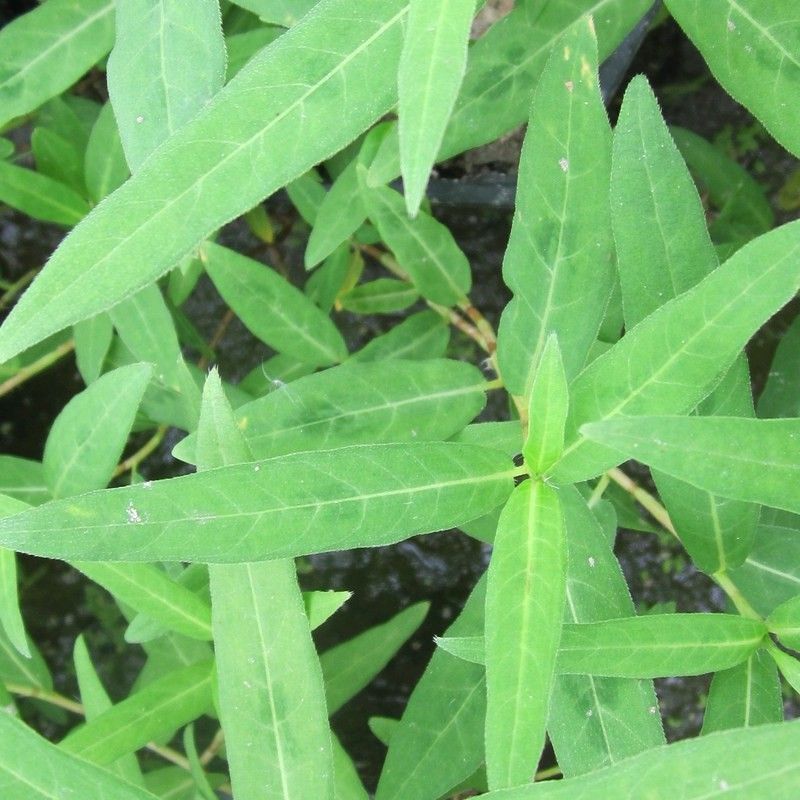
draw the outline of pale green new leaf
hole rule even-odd
[[[163,571],[152,565],[145,564],[96,563],[77,561],[72,564],[93,581],[101,585],[115,597],[137,612],[144,614],[159,623],[164,628],[194,639],[207,640],[212,639],[211,624],[211,610],[207,603],[192,591],[173,580]]]
[[[791,798],[800,793],[800,766],[795,756],[800,743],[800,721],[719,733],[649,750],[612,767],[567,780],[543,782],[505,792],[493,792],[483,796],[483,800],[640,800],[674,800],[677,790],[682,800],[769,800],[780,797]]]
[[[768,4],[757,0],[667,0],[667,7],[685,32],[698,48],[718,81],[733,98],[748,108],[781,144],[796,155],[800,156],[800,109],[793,99],[800,91],[800,52],[798,34],[800,15],[797,5],[791,0],[777,0]]]
[[[328,714],[332,715],[343,705],[365,687],[388,663],[402,645],[421,624],[428,612],[430,603],[422,602],[408,607],[384,623],[377,625],[326,651],[319,657],[325,685]]]
[[[224,84],[226,57],[218,0],[128,0],[117,8],[115,44],[107,65],[108,89],[128,165],[136,173],[144,160],[166,139],[195,116]]]
[[[166,141],[135,176],[92,212],[63,244],[18,303],[0,331],[0,363],[53,332],[115,305],[162,275],[208,235],[351,141],[391,107],[396,99],[395,73],[409,0],[377,0],[355,6],[348,0],[322,0],[317,10],[259,54],[189,122]]]
[[[111,103],[105,103],[92,129],[86,149],[84,165],[84,178],[91,197],[95,202],[99,202],[121,185],[130,175]]]
[[[633,617],[574,625],[564,625],[560,644],[557,667],[560,673],[601,675],[640,678],[703,674],[733,666],[747,659],[765,639],[766,628],[762,622],[726,614],[653,614],[640,617]]]
[[[592,16],[596,24],[600,61],[608,56],[652,4],[649,0],[561,0],[545,3],[538,11],[534,25],[529,24],[528,9],[518,8],[494,25],[470,49],[466,74],[437,159],[441,160],[494,140],[524,122],[528,116],[531,96],[547,59],[561,35],[581,17]],[[370,170],[370,184],[386,184],[400,174],[397,128],[393,126]]]
[[[410,697],[401,720],[394,729],[376,792],[376,800],[405,800],[412,797],[422,800],[437,800],[474,772],[484,760],[484,723],[486,703],[485,676],[483,669],[463,661],[437,649]],[[474,588],[461,613],[446,632],[455,636],[476,636],[483,633],[486,581],[482,579]]]
[[[548,723],[548,735],[565,778],[604,767],[665,742],[653,683],[645,680],[562,674],[555,679]],[[565,622],[575,624],[634,615],[634,608],[626,582],[611,547],[616,531],[615,513],[607,514],[602,527],[577,490],[565,488],[561,494],[568,547]],[[594,508],[598,512],[609,507],[604,504]]]
[[[409,215],[416,215],[425,192],[429,175],[435,160],[466,69],[467,51],[471,23],[475,10],[475,0],[412,0],[398,75],[399,109],[399,146],[406,205]]]
[[[222,246],[206,242],[201,253],[206,270],[224,299],[254,335],[275,349],[315,366],[325,366],[345,360],[348,349],[341,335],[327,315],[271,268]]]
[[[581,431],[590,438],[653,467],[704,489],[726,497],[754,502],[800,514],[800,419],[761,420],[729,417],[653,417],[621,418],[584,426]]]
[[[486,762],[489,787],[493,789],[513,786],[528,781],[535,772],[545,741],[545,734],[564,610],[567,550],[560,498],[556,490],[532,478],[516,488],[501,513],[488,572],[485,627],[487,698],[486,729]]]
[[[770,632],[776,635],[782,644],[794,650],[800,650],[800,593],[793,598],[783,603],[771,612],[766,622]]]
[[[96,672],[82,634],[76,639],[73,654],[73,659],[82,703],[87,720],[92,720],[112,707],[113,703],[108,696]],[[135,754],[128,754],[120,759],[108,769],[133,784],[141,786],[143,782],[142,776]]]
[[[77,224],[90,210],[88,202],[72,188],[43,174],[0,160],[0,201],[38,220],[55,223],[69,227]]]
[[[70,755],[38,735],[21,721],[3,712],[0,716],[0,793],[5,800],[60,800],[71,795],[86,800],[156,800],[154,795],[80,758]]]
[[[566,450],[550,474],[559,481],[574,482],[596,475],[621,460],[617,452],[588,440],[577,431],[583,423],[608,420],[625,415],[684,413],[696,406],[714,387],[720,376],[733,362],[754,331],[793,296],[800,282],[800,221],[776,229],[751,242],[693,288],[656,310],[589,366],[572,382]],[[707,418],[700,424],[713,424]]]
[[[0,34],[0,50],[3,54],[3,62],[0,68],[0,128],[14,118],[31,112],[47,100],[61,93],[74,83],[110,50],[114,39],[114,16],[115,2],[111,0],[50,0],[5,26]]]
[[[783,707],[780,684],[775,662],[766,651],[759,649],[749,656],[747,660],[733,667],[716,673],[710,685],[703,722],[702,734],[723,730],[783,721]]]
[[[498,359],[503,380],[512,393],[526,396],[549,334],[557,333],[567,377],[570,381],[582,367],[602,321],[613,286],[612,253],[609,200],[611,130],[599,90],[597,71],[597,48],[592,21],[584,18],[569,29],[553,50],[536,89],[520,165],[517,202],[511,236],[504,259],[503,278],[514,294],[501,319],[498,341]]]
[[[485,402],[485,382],[477,369],[466,363],[440,359],[418,362],[397,360],[343,365],[299,379],[238,408],[236,412],[237,426],[244,434],[254,458],[263,458],[300,451],[352,444],[398,441],[447,439],[458,432],[481,411]],[[183,460],[193,461],[194,437],[190,435],[174,451]]]
[[[152,373],[150,364],[134,364],[105,374],[69,401],[54,422],[45,445],[43,468],[50,492],[56,498],[80,494],[106,486],[112,477],[125,445],[137,410]]]
[[[141,689],[69,734],[58,746],[64,750],[101,765],[110,764],[122,756],[135,751],[154,739],[167,735],[203,714],[211,706],[212,662],[206,661],[175,671]]]
[[[393,252],[401,268],[425,298],[441,305],[450,306],[464,300],[471,287],[470,267],[466,257],[457,244],[448,228],[431,216],[423,212],[411,219],[407,216],[405,204],[401,195],[389,187],[367,188],[361,183],[362,197],[368,216],[376,226],[382,239]]]
[[[569,398],[567,381],[560,349],[556,335],[552,333],[548,338],[533,377],[528,408],[528,435],[522,451],[531,474],[537,475],[542,473],[558,459],[563,449],[565,425],[568,411]]]
[[[292,559],[252,564],[210,565],[214,639],[219,687],[219,705],[235,796],[255,800],[266,793],[277,798],[333,797],[333,764],[321,670],[312,639]],[[249,451],[226,400],[218,373],[212,370],[205,384],[198,433],[198,468],[202,470],[250,459]]]

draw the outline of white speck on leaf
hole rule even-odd
[[[573,81],[569,80],[565,82],[565,86],[569,92],[572,92],[574,88],[574,85]]]
[[[657,709],[656,706],[652,706],[648,709],[651,714],[655,714],[657,713]]]
[[[588,709],[586,712],[586,716],[587,718],[592,716],[593,715],[593,711],[592,709]]]
[[[732,32],[736,30],[736,26],[734,22],[728,18],[727,23],[727,27],[728,31]]]
[[[136,123],[139,124],[143,123],[144,119],[145,118],[141,115],[140,115],[136,117]]]
[[[591,568],[593,568],[595,566],[596,562],[594,558],[595,557],[590,556],[588,559],[588,563]]]
[[[254,472],[256,472],[260,471],[260,465],[255,465],[253,469],[254,469]]]
[[[138,510],[134,506],[132,502],[130,502],[126,510],[127,518],[128,522],[135,524],[140,523],[143,521],[141,516]]]
[[[728,783],[726,780],[722,779],[719,782],[719,789],[725,791],[730,788]]]
[[[569,168],[569,163],[568,159],[564,158],[561,158],[558,163],[563,172],[567,172]]]
[[[147,481],[143,482],[142,487],[144,489],[151,489],[152,487],[152,481]]]

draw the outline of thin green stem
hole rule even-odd
[[[548,768],[537,771],[535,775],[535,780],[538,781],[544,780],[562,775],[562,770],[557,765],[552,767]]]
[[[679,539],[675,529],[664,506],[652,495],[637,484],[619,468],[612,468],[605,474],[612,480],[633,496],[636,501],[647,510],[650,515],[666,530]]]
[[[0,299],[0,309],[7,307],[10,302],[15,298],[18,293],[30,283],[39,272],[39,268],[33,268],[27,272],[16,281],[12,283],[2,282],[2,289],[4,289],[4,293]]]
[[[66,355],[74,349],[74,340],[71,339],[61,344],[32,363],[22,368],[16,373],[0,385],[0,397],[4,396],[20,386],[28,380],[46,369]]]
[[[757,613],[730,578],[724,569],[712,575],[713,580],[720,586],[729,598],[741,616],[757,620],[762,621],[763,617]]]
[[[600,478],[587,502],[588,508],[593,508],[598,504],[607,488],[610,484],[611,480],[608,474],[603,474]]]
[[[497,378],[492,380],[486,381],[484,385],[485,390],[488,391],[499,389],[503,389],[504,385],[502,379]]]
[[[127,472],[135,470],[141,462],[157,448],[165,436],[167,429],[167,425],[161,425],[142,447],[130,456],[118,464],[113,473],[113,477],[118,477]]]

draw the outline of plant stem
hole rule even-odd
[[[599,502],[606,489],[610,485],[611,480],[608,474],[604,474],[600,478],[587,502],[588,507],[591,508],[595,507]]]
[[[535,775],[535,781],[545,780],[549,778],[556,777],[562,774],[561,770],[557,765],[552,767],[548,768],[537,771]]]
[[[73,350],[75,345],[73,340],[71,339],[61,344],[32,363],[22,368],[15,374],[0,385],[0,397],[4,396],[12,391],[34,376],[43,371]]]
[[[481,349],[488,353],[488,346],[483,336],[477,328],[458,314],[455,310],[435,303],[431,301],[427,301],[427,305],[442,316],[446,320],[455,327],[460,330],[477,343]]]
[[[467,296],[457,303],[459,307],[474,324],[482,334],[486,343],[486,350],[491,355],[495,354],[497,344],[496,335],[493,327],[483,315],[478,308],[474,306]]]
[[[725,569],[713,574],[712,578],[724,591],[736,608],[740,615],[756,620],[762,621],[763,619],[750,604],[738,588],[730,578]]]
[[[142,461],[156,449],[163,439],[167,430],[167,425],[160,425],[148,441],[138,450],[130,456],[118,464],[112,476],[116,478],[129,471],[135,470]]]
[[[33,280],[33,278],[39,273],[39,268],[33,268],[27,272],[16,281],[10,284],[4,284],[3,287],[5,289],[4,293],[0,299],[0,309],[5,308],[24,287]]]
[[[224,742],[224,733],[221,727],[219,728],[210,743],[199,757],[199,761],[202,766],[207,766],[217,754],[221,748]]]
[[[632,495],[635,500],[641,504],[660,525],[677,538],[679,538],[666,510],[651,494],[637,484],[619,468],[612,468],[605,473],[610,479]]]

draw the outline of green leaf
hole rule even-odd
[[[555,490],[535,479],[524,482],[515,489],[501,513],[488,572],[485,628],[487,696],[486,732],[486,761],[488,781],[491,789],[513,786],[528,781],[535,772],[543,748],[565,602],[566,561],[567,551],[560,497]]]
[[[336,800],[369,800],[369,796],[362,783],[355,765],[353,761],[336,736],[332,732],[331,739],[333,751],[334,783],[334,796]]]
[[[696,286],[658,309],[585,369],[571,385],[567,439],[569,443],[560,462],[550,471],[555,480],[572,483],[595,475],[620,461],[618,454],[601,445],[590,443],[577,430],[583,423],[608,420],[625,415],[684,413],[690,410],[712,390],[720,375],[732,364],[751,335],[794,294],[800,281],[800,222],[782,226],[748,244]],[[697,422],[713,425],[710,419]]]
[[[207,243],[202,248],[202,257],[207,271],[222,296],[252,333],[275,349],[315,366],[325,366],[342,361],[347,355],[347,348],[341,335],[328,317],[297,289],[267,266],[218,245]]]
[[[580,370],[597,335],[614,282],[608,198],[611,131],[600,93],[597,72],[597,47],[591,21],[586,18],[576,23],[555,45],[534,94],[529,125],[521,158],[516,212],[503,267],[504,280],[515,295],[502,315],[498,339],[499,369],[510,392],[526,396],[549,334],[556,332],[569,380]]]
[[[375,362],[392,359],[397,360],[401,359],[418,360],[444,358],[449,341],[449,331],[446,321],[434,311],[423,311],[412,315],[384,334],[373,339],[350,357],[350,361],[370,361]]]
[[[57,417],[47,438],[43,461],[43,469],[51,495],[56,498],[80,494],[106,486],[111,479],[124,448],[137,410],[152,373],[150,364],[136,364],[106,373],[82,392],[71,399]]]
[[[76,363],[83,379],[87,386],[97,380],[103,371],[103,367],[113,336],[113,325],[108,314],[103,313],[77,323],[73,327],[73,336],[75,344]]]
[[[794,691],[800,694],[800,662],[796,658],[781,650],[773,644],[767,643],[767,651],[774,660],[781,674]]]
[[[190,14],[184,5],[151,0],[123,3],[116,14],[116,39],[107,67],[108,89],[126,157],[132,172],[137,172],[143,162],[160,144],[192,118],[208,103],[224,83],[226,55],[218,0],[200,0],[192,4]]]
[[[312,631],[320,626],[336,612],[353,594],[349,591],[338,591],[326,590],[324,591],[311,591],[302,593],[305,610]]]
[[[783,645],[794,650],[800,650],[800,593],[793,598],[783,603],[771,612],[766,621],[767,626],[770,632],[776,635]]]
[[[74,83],[110,50],[114,39],[114,15],[115,3],[111,0],[83,0],[79,3],[69,0],[50,1],[23,15],[4,27],[0,35],[0,50],[3,54],[3,65],[0,77],[0,128],[13,119],[33,111],[45,101],[61,93]]]
[[[374,314],[391,313],[403,310],[416,302],[419,298],[419,294],[415,288],[407,282],[388,278],[380,278],[357,286],[339,298],[342,308],[360,314]]]
[[[453,107],[465,72],[470,29],[475,10],[475,0],[412,0],[398,76],[400,157],[407,211],[410,216],[416,216]]]
[[[17,573],[16,554],[11,550],[0,548],[0,621],[10,643],[15,647],[18,652],[27,658],[32,656],[28,645],[24,622],[21,615],[19,592],[17,582]],[[0,515],[6,515],[16,513],[26,508],[27,504],[12,497],[0,495]]]
[[[31,150],[35,160],[37,172],[71,188],[81,197],[85,197],[87,193],[83,175],[83,162],[84,152],[78,150],[67,140],[57,133],[48,128],[38,127],[33,132],[31,136]]]
[[[797,7],[789,0],[766,4],[750,0],[667,0],[667,6],[678,23],[700,51],[715,77],[732,97],[751,111],[781,144],[796,155],[800,156],[800,109],[789,100],[800,91],[800,55],[797,48]]]
[[[528,409],[528,435],[522,451],[531,474],[539,475],[558,460],[563,450],[565,425],[568,411],[569,398],[567,381],[560,349],[556,335],[551,333],[546,343],[533,378]]]
[[[462,87],[436,160],[441,160],[494,140],[524,122],[528,116],[531,95],[548,57],[562,34],[581,17],[593,16],[596,24],[600,61],[611,54],[620,42],[652,4],[649,0],[569,0],[537,6],[535,24],[531,24],[528,8],[517,8],[493,26],[470,49],[468,64]],[[371,185],[386,184],[400,174],[397,127],[393,127],[371,167],[369,180]]]
[[[165,628],[195,639],[208,640],[212,639],[211,624],[211,610],[207,603],[189,589],[174,581],[165,572],[149,564],[92,563],[78,561],[72,564],[88,577],[137,612],[145,614]]]
[[[394,253],[400,266],[425,298],[441,305],[449,306],[463,301],[471,286],[470,268],[466,257],[456,243],[449,229],[431,216],[422,212],[412,219],[407,216],[405,204],[401,195],[389,187],[378,187],[371,189],[362,185],[361,192],[368,216],[376,226],[382,239]]]
[[[800,721],[718,733],[712,736],[696,738],[649,750],[614,766],[569,780],[546,782],[482,796],[484,800],[604,800],[612,797],[616,800],[672,800],[679,786],[681,800],[725,800],[730,797],[751,800],[768,800],[775,797],[793,797],[800,791],[800,770],[795,757],[800,741]]]
[[[548,723],[548,733],[560,767],[566,777],[593,771],[664,743],[664,738],[655,692],[650,681],[632,679],[563,674],[557,676],[554,684]],[[576,624],[634,615],[634,608],[626,582],[611,548],[617,524],[612,512],[602,526],[575,488],[561,491],[568,548],[565,623]]]
[[[704,716],[702,732],[705,735],[716,731],[779,722],[783,721],[783,706],[779,679],[774,661],[766,651],[759,649],[749,656],[747,660],[733,667],[716,673],[711,683]]]
[[[584,435],[696,486],[726,497],[760,503],[800,514],[800,496],[797,491],[800,474],[800,419],[761,420],[727,417],[652,417],[620,418],[583,426]]]
[[[115,800],[154,800],[155,796],[86,761],[66,753],[34,732],[19,720],[3,712],[0,716],[0,784],[5,800],[52,800],[70,795],[86,800],[106,800],[112,796]]]
[[[758,402],[758,416],[767,418],[784,417],[800,417],[800,317],[797,317],[781,338],[771,364],[766,384]]]
[[[65,751],[79,756],[83,759],[102,765],[110,764],[122,756],[135,751],[152,740],[172,733],[178,728],[200,716],[211,704],[212,662],[205,661],[175,671],[135,693],[69,734],[59,745]]]
[[[420,362],[394,360],[386,362],[347,364],[301,378],[237,409],[237,425],[243,432],[254,457],[260,458],[343,445],[387,441],[423,441],[449,438],[460,430],[481,411],[485,402],[485,381],[475,368],[463,362],[432,359]],[[195,438],[189,436],[175,451],[181,459],[191,461]]]
[[[486,701],[484,670],[437,649],[410,696],[401,720],[393,732],[376,792],[376,800],[405,800],[413,796],[417,800],[437,800],[474,772],[484,760],[484,724]],[[474,588],[461,613],[446,632],[455,636],[482,634],[483,628],[485,597],[485,580],[481,580]]]
[[[460,637],[456,636],[434,637],[435,643],[441,650],[469,663],[485,665],[486,661],[486,654],[485,641],[483,637],[474,635]]]
[[[105,103],[91,132],[85,154],[84,175],[86,185],[93,200],[97,203],[123,184],[129,176],[129,170],[125,157],[113,109],[110,103]]]
[[[312,639],[292,559],[263,563],[210,566],[214,640],[219,682],[219,705],[234,792],[240,797],[263,796],[333,798],[333,764],[321,670]],[[198,468],[205,469],[249,459],[249,449],[236,424],[217,372],[212,370],[205,384],[198,434]]]
[[[37,505],[50,499],[50,493],[45,480],[42,463],[9,455],[0,455],[0,494],[5,495],[32,505]]]
[[[519,420],[511,420],[502,422],[488,422],[474,423],[469,425],[453,437],[451,441],[473,444],[496,449],[501,451],[512,457],[521,452],[522,430]]]
[[[765,617],[781,604],[800,593],[800,517],[771,509],[763,509],[753,548],[741,567],[731,572],[730,577],[758,613]]]
[[[386,666],[397,651],[421,624],[428,612],[430,604],[425,601],[408,607],[384,623],[376,625],[346,641],[327,650],[319,657],[325,685],[328,713],[332,715],[363,688]]]
[[[17,166],[0,160],[0,201],[36,219],[47,222],[52,222],[69,227],[75,225],[88,213],[90,208],[88,202],[71,188],[60,182],[32,170]]]
[[[315,170],[311,170],[286,185],[286,191],[291,201],[302,217],[309,225],[313,226],[320,206],[326,194],[319,175]]]
[[[238,384],[238,388],[246,392],[253,397],[259,397],[283,387],[287,384],[314,371],[314,367],[297,360],[289,356],[279,354],[258,365]]]
[[[323,0],[317,11],[265,49],[190,121],[164,143],[141,170],[102,204],[65,240],[11,313],[0,332],[0,363],[55,331],[115,305],[165,273],[205,237],[345,145],[392,107],[396,97],[395,76],[408,0],[377,0],[354,8],[350,0]],[[349,90],[344,101],[340,88],[345,82]]]
[[[262,21],[272,24],[288,27],[292,26],[314,6],[318,3],[318,0],[235,0],[236,4],[247,9],[258,16]]]
[[[73,654],[74,665],[82,702],[87,720],[92,720],[112,707],[112,702],[108,696],[96,672],[82,634],[76,638]],[[143,786],[143,778],[135,755],[129,754],[120,759],[110,767],[110,770],[133,785]]]
[[[733,615],[700,613],[651,615],[564,626],[558,656],[559,673],[601,675],[640,678],[703,674],[733,666],[747,659],[764,640],[766,629],[762,622]]]
[[[271,26],[263,26],[236,34],[227,36],[225,40],[227,55],[227,62],[226,75],[228,82],[264,47],[274,41],[283,32],[280,28]]]

